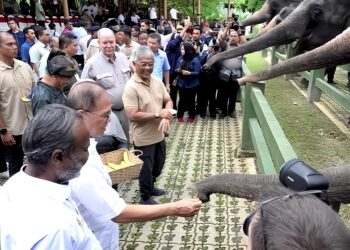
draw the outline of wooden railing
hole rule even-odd
[[[241,87],[241,103],[243,114],[242,131],[240,150],[244,152],[254,152],[256,156],[256,161],[260,172],[267,174],[276,174],[283,163],[289,160],[297,157],[297,156],[292,146],[286,137],[278,121],[272,111],[263,93],[265,86],[265,82],[260,82],[256,83],[249,83]],[[243,74],[250,74],[249,70],[244,62],[243,65]]]

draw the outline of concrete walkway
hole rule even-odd
[[[223,173],[255,173],[255,167],[253,158],[238,159],[234,158],[234,151],[240,142],[241,122],[240,108],[238,107],[238,118],[234,119],[228,117],[222,120],[198,119],[193,124],[173,122],[171,128],[170,135],[167,145],[167,160],[161,176],[157,182],[157,186],[166,189],[167,194],[157,199],[161,203],[178,200],[184,198],[195,197],[195,193],[188,188],[191,184],[208,176]],[[253,205],[245,200],[221,195],[212,195],[209,203],[205,204],[199,214],[192,218],[177,218],[173,217],[145,223],[136,223],[120,225],[121,237],[121,249],[247,249],[247,240],[242,231],[242,224],[247,214],[253,209]],[[128,203],[136,203],[139,199],[137,180],[122,184],[119,188],[120,194]]]

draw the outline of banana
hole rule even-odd
[[[104,166],[106,167],[108,171],[113,171],[114,169],[107,165]]]
[[[128,153],[126,150],[123,155],[124,160],[127,165],[128,166],[132,165],[132,162],[129,160]]]
[[[119,165],[112,163],[108,163],[107,166],[113,170],[116,170],[121,168],[121,164],[117,164]]]
[[[123,168],[128,166],[128,164],[124,161],[122,161],[120,165],[121,167],[119,168]]]

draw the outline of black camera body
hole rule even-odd
[[[280,171],[279,178],[280,182],[285,186],[291,189],[296,191],[317,190],[327,190],[329,186],[329,180],[319,172],[312,168],[303,161],[298,159],[291,159],[283,164]]]

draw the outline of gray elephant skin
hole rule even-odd
[[[298,38],[298,41],[295,52],[296,55],[309,51],[322,45],[331,40],[336,36],[342,33],[350,24],[350,0],[305,0],[279,24],[269,31],[263,34],[259,37],[237,47],[218,54],[214,56],[206,63],[205,68],[209,68],[214,63],[218,61],[236,57],[249,53],[262,50],[271,46],[291,43]]]
[[[347,28],[345,31],[324,45],[317,48],[313,50],[298,56],[292,58],[272,66],[268,69],[264,71],[258,73],[254,75],[245,76],[238,80],[239,84],[243,84],[247,82],[254,82],[261,81],[273,78],[289,73],[294,73],[309,70],[331,67],[336,67],[334,66],[350,63],[350,28]]]
[[[303,0],[267,0],[264,4],[259,11],[255,12],[252,16],[243,21],[242,21],[241,25],[244,26],[249,26],[264,23],[264,22],[268,23],[276,17],[279,17],[281,21],[282,20],[292,12],[302,1]]]
[[[262,191],[266,187],[270,185],[280,185],[279,178],[277,175],[266,175],[234,174],[222,174],[211,176],[192,185],[195,191],[196,190],[199,199],[204,202],[209,201],[210,195],[214,193],[226,194],[234,197],[243,198],[254,201],[259,199]],[[350,204],[350,167],[333,167],[318,171],[329,179],[330,186],[327,192],[330,205],[336,210],[338,210],[341,203]]]

